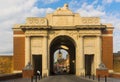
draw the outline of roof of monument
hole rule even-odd
[[[99,28],[114,27],[110,24],[101,24],[100,19],[99,17],[82,17],[77,13],[73,13],[69,8],[68,4],[64,4],[64,6],[60,8],[58,8],[52,13],[46,15],[46,17],[29,17],[26,19],[26,23],[25,24],[17,25],[13,28],[19,27],[24,28],[48,28],[59,29],[63,29],[65,28],[70,29],[83,28],[81,29],[86,28]]]

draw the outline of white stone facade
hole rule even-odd
[[[106,25],[101,25],[100,23],[100,19],[96,17],[82,17],[78,14],[73,13],[69,10],[67,5],[63,5],[65,6],[62,8],[58,8],[55,12],[51,14],[46,14],[48,15],[44,18],[32,17],[27,18],[26,23],[27,24],[22,24],[17,27],[16,29],[21,29],[25,31],[25,64],[26,66],[28,62],[31,62],[32,64],[32,55],[35,54],[42,55],[42,75],[46,74],[49,75],[50,67],[50,46],[52,41],[59,36],[67,36],[71,38],[74,42],[76,52],[75,57],[75,70],[76,70],[75,74],[78,75],[85,74],[85,55],[93,55],[94,57],[92,61],[91,70],[91,74],[96,74],[96,70],[101,62],[102,54],[102,41],[101,37],[103,36],[100,30],[106,28]]]

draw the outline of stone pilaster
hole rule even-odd
[[[97,36],[97,43],[96,41],[97,47],[97,67],[98,69],[99,65],[102,61],[101,57],[102,59],[102,51],[101,40],[101,36]]]
[[[84,68],[85,70],[84,65],[85,64],[84,61],[85,57],[84,59],[85,55],[84,57],[84,47],[83,49],[84,45],[83,46],[84,42],[83,39],[85,38],[82,36],[81,35],[79,39],[80,45],[79,44],[80,48],[80,61],[81,59],[80,63],[81,61],[80,65],[81,63],[80,67],[80,71],[81,69],[80,74],[85,74]]]
[[[76,75],[79,75],[84,74],[84,60],[83,47],[83,36],[80,36],[78,39],[78,44],[76,54],[77,52],[76,57]]]
[[[29,61],[30,63],[30,55],[31,57],[30,52],[30,37],[28,36],[26,36],[25,41],[25,67],[28,63]]]
[[[43,69],[42,67],[43,71],[43,76],[49,75],[48,74],[48,65],[47,67],[48,63],[48,59],[47,58],[48,54],[47,51],[48,53],[47,44],[48,44],[47,40],[47,36],[44,36],[43,39]]]

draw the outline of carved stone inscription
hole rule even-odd
[[[73,19],[73,16],[53,16],[53,26],[73,26],[73,21],[74,23]]]
[[[100,23],[100,19],[99,18],[91,17],[82,17],[82,20],[81,18],[83,26],[84,24],[87,25],[99,25]]]
[[[45,18],[31,17],[29,18],[27,18],[26,24],[33,25],[43,25],[47,26],[47,19]]]

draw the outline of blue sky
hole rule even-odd
[[[79,13],[81,17],[82,16],[86,16],[89,17],[93,16],[96,17],[100,17],[101,19],[101,23],[112,23],[115,29],[114,28],[113,39],[113,51],[115,52],[120,51],[120,0],[0,0],[0,36],[0,53],[1,55],[6,54],[13,54],[13,33],[12,29],[15,23],[16,24],[20,24],[25,23],[26,16],[27,17],[42,17],[46,15],[46,13],[52,13],[52,12],[57,9],[55,8],[62,7],[66,2],[69,6],[69,10],[70,9],[75,13]]]

